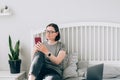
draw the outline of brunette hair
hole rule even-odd
[[[46,28],[50,26],[51,26],[56,30],[54,31],[59,33],[58,34],[55,39],[55,41],[58,41],[60,38],[60,34],[58,25],[54,23],[50,23],[49,26],[48,24]]]

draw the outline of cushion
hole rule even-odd
[[[83,80],[79,77],[75,77],[77,78],[68,78],[64,80]]]
[[[85,76],[87,72],[87,68],[82,68],[84,69],[78,69],[78,76],[80,77],[84,77]]]
[[[78,76],[76,69],[77,71],[77,66],[74,64],[72,64],[66,68],[63,72],[63,77],[64,79],[76,77]]]
[[[67,67],[64,69],[63,74],[63,78],[65,79],[69,78],[76,77],[78,76],[77,69],[78,55],[78,53],[76,52],[72,53],[69,53],[68,56],[68,60]]]
[[[78,76],[81,77],[85,76],[85,75],[87,71],[88,65],[88,61],[78,61],[77,65],[78,69]]]
[[[68,54],[68,66],[72,64],[77,64],[78,62],[78,54],[79,53],[76,52]]]
[[[77,65],[78,69],[80,69],[87,68],[89,64],[89,62],[87,61],[78,61]]]
[[[111,65],[104,65],[103,78],[105,79],[114,78],[120,76],[120,67],[116,67]]]

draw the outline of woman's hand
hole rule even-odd
[[[38,51],[40,51],[44,53],[45,54],[47,54],[49,52],[46,46],[40,42],[39,41],[36,45],[35,43],[34,49],[34,53]]]

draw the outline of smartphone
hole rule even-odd
[[[39,43],[37,42],[42,42],[41,39],[41,37],[35,37],[35,44]]]

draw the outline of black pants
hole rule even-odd
[[[45,57],[43,53],[42,52],[39,52],[35,53],[32,63],[30,67],[30,69],[29,73],[35,76],[36,78],[36,80],[42,80],[47,76],[52,76],[52,80],[62,80],[61,76],[60,76],[55,70],[46,68],[45,63]]]

